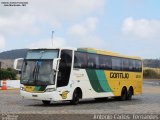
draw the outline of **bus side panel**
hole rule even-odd
[[[73,81],[74,87],[74,88],[79,87],[81,88],[83,96],[82,94],[82,98],[92,98],[105,97],[114,96],[112,92],[110,91],[103,91],[103,92],[97,87],[98,88],[94,88],[97,86],[102,86],[100,85],[104,82],[104,81],[105,80],[101,81],[102,83],[99,83],[99,85],[98,84],[95,78],[95,75],[97,79],[99,78],[97,77],[101,77],[103,78],[102,74],[100,72],[99,74],[98,72],[99,76],[96,75],[97,73],[96,71],[95,73],[92,71],[88,71],[85,69],[75,69],[72,74],[71,81]],[[92,74],[93,77],[91,77]],[[92,84],[91,82],[92,80]],[[89,75],[90,74],[90,77]],[[98,90],[95,90],[96,89]]]
[[[137,94],[141,94],[142,92],[142,81],[143,77],[141,72],[130,72],[114,71],[105,71],[106,76],[108,80],[109,86],[110,84],[112,91],[113,89],[113,93],[115,96],[119,96],[121,95],[121,91],[124,86],[127,88],[128,91],[131,86],[132,86],[134,90],[134,94],[136,95]]]

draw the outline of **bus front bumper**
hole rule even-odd
[[[39,93],[29,92],[23,91],[21,90],[20,92],[21,96],[25,99],[40,100],[55,101],[65,100],[63,99],[62,98],[61,94],[60,94],[57,92],[56,91],[52,92],[47,92]]]

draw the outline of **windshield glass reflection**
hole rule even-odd
[[[33,85],[43,85],[54,84],[54,71],[52,69],[52,65],[53,61],[51,60],[25,60],[23,64],[22,70],[21,81],[22,84]]]

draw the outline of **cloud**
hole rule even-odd
[[[68,31],[69,34],[75,36],[81,36],[81,37],[86,35],[95,30],[97,25],[98,19],[95,17],[90,17],[88,18],[83,22],[79,24],[76,24],[70,27]]]
[[[68,1],[62,0],[44,0],[32,0],[34,1],[29,1],[29,10],[33,13],[37,13],[38,15],[53,16],[56,18],[71,19],[83,16],[88,14],[92,12],[98,12],[104,7],[104,4],[105,0],[66,0]],[[98,8],[98,11],[97,10]]]
[[[66,0],[68,1],[62,0],[32,0],[24,0],[23,2],[29,1],[28,2],[27,6],[23,7],[5,7],[2,5],[0,5],[0,32],[1,34],[9,43],[14,40],[22,40],[22,38],[29,39],[30,42],[31,40],[29,38],[39,36],[35,39],[38,39],[38,37],[40,37],[44,38],[46,35],[46,31],[51,28],[52,26],[55,29],[60,31],[65,29],[66,30],[68,28],[65,28],[67,22],[67,25],[72,25],[72,22],[77,20],[81,20],[82,19],[90,14],[94,13],[94,15],[98,15],[102,12],[103,8],[104,10],[105,0]],[[85,21],[85,25],[89,25],[87,26],[82,26],[84,27],[76,26],[81,28],[77,29],[77,34],[79,31],[79,35],[83,30],[85,35],[86,34],[90,31],[94,30],[96,20],[93,19],[95,18],[89,18],[89,19]],[[12,0],[12,2],[16,1],[17,3],[17,0]],[[86,22],[91,22],[89,23]],[[85,30],[82,29],[84,28]]]
[[[93,35],[89,35],[87,36],[86,36],[82,38],[77,41],[78,42],[77,47],[88,47],[92,48],[103,49],[107,46],[104,40],[97,36]]]
[[[35,26],[36,20],[35,22],[35,17],[31,15],[26,14],[22,15],[17,14],[14,16],[8,17],[4,17],[0,16],[0,32],[4,34],[5,35],[15,35],[15,34],[17,35],[26,34],[27,31],[27,35],[29,33],[34,34],[32,33],[37,33],[39,31],[37,27]]]
[[[56,37],[54,38],[53,39],[53,47],[52,47],[52,43],[51,39],[37,41],[33,43],[32,43],[28,46],[26,47],[29,48],[33,48],[31,49],[35,48],[53,48],[62,47],[66,46],[66,43],[64,38],[60,37]]]
[[[0,33],[0,49],[3,49],[5,46],[5,39]]]
[[[67,19],[76,19],[83,16],[87,15],[90,13],[95,12],[93,13],[98,13],[102,10],[103,10],[105,4],[105,0],[66,0],[44,0],[24,0],[24,2],[28,1],[28,3],[26,7],[5,7],[2,5],[1,4],[0,11],[4,11],[0,13],[3,16],[11,16],[15,14],[13,13],[30,14],[34,15],[37,17],[43,19],[53,18]],[[17,0],[12,0],[13,2],[16,1],[17,3]]]
[[[131,17],[127,18],[126,18],[123,23],[122,30],[125,35],[130,35],[128,36],[136,37],[144,39],[152,39],[153,41],[153,38],[160,38],[160,33],[159,35],[160,27],[160,20],[153,20],[143,19],[135,20]]]
[[[95,33],[97,26],[98,22],[98,18],[96,17],[89,17],[87,18],[83,21],[79,23],[75,24],[68,29],[68,34],[70,37],[71,42],[72,40],[71,44],[75,47],[85,47],[98,48],[100,49],[105,47],[106,45],[104,40],[99,37],[100,36],[95,35]]]

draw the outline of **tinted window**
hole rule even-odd
[[[133,60],[129,59],[129,69],[127,70],[132,71],[134,71],[135,67],[135,63],[133,62],[136,60]]]
[[[138,71],[142,71],[142,62],[138,60],[136,60],[135,65],[137,73]]]
[[[86,68],[87,66],[87,54],[85,53],[79,52],[75,52],[74,61],[74,67],[77,68]]]
[[[93,54],[88,54],[88,68],[97,68],[98,70],[99,66],[99,55]]]
[[[132,60],[132,71],[136,71],[136,60]]]
[[[59,51],[57,50],[29,50],[27,53],[26,59],[52,59],[57,58],[58,54]]]
[[[113,57],[112,58],[112,69],[115,70],[122,70],[122,59],[121,58]]]
[[[123,59],[122,62],[122,68],[124,71],[128,71],[129,69],[129,59]]]
[[[142,70],[142,64],[140,60],[126,59],[121,60],[123,61],[122,64],[123,62],[123,66],[122,66],[124,71],[133,71],[138,72]]]
[[[138,72],[142,71],[142,62],[139,60],[135,60],[127,58],[123,58],[104,55],[100,55],[91,53],[75,52],[74,63],[74,67],[77,68],[82,68],[97,69],[116,70],[129,71],[133,71]]]
[[[100,55],[99,58],[99,65],[100,69],[111,69],[112,65],[111,57],[109,56],[104,56]]]

